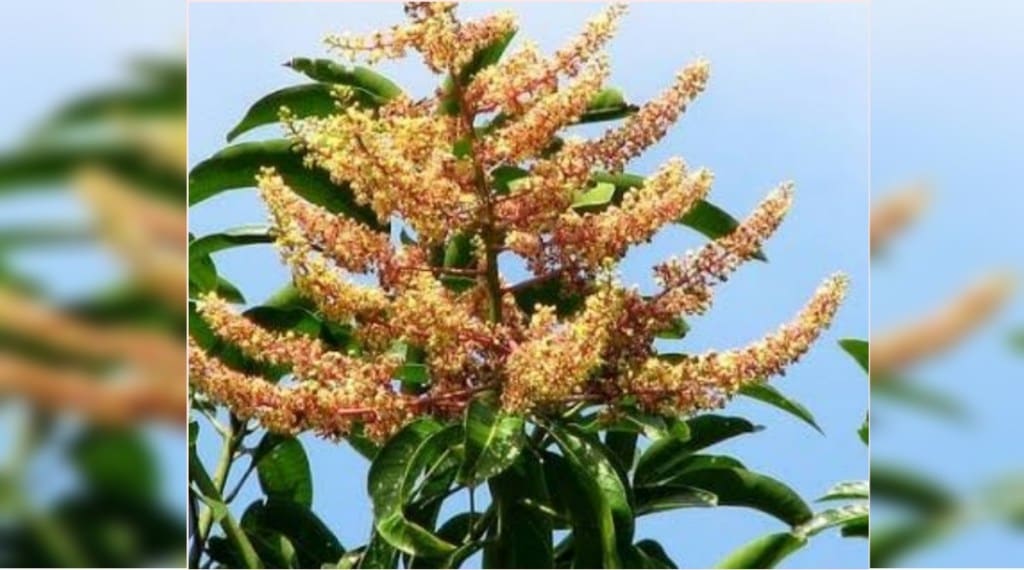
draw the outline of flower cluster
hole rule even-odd
[[[214,296],[203,297],[197,308],[213,333],[255,361],[287,371],[285,381],[277,383],[232,369],[194,341],[189,361],[196,391],[275,431],[315,430],[327,436],[343,436],[359,424],[375,437],[384,437],[417,415],[457,416],[477,392],[496,392],[505,410],[523,414],[548,412],[575,401],[615,408],[629,405],[678,415],[721,405],[743,385],[778,375],[803,355],[832,320],[847,286],[843,276],[831,277],[793,322],[745,348],[666,360],[654,350],[654,337],[681,316],[708,310],[714,285],[759,253],[788,210],[793,196],[790,183],[773,190],[732,232],[654,269],[661,290],[649,296],[617,283],[614,267],[629,251],[690,211],[710,193],[714,176],[706,169],[689,169],[682,159],[671,159],[641,184],[614,192],[607,201],[574,208],[576,198],[594,187],[594,175],[620,173],[627,162],[661,139],[707,83],[709,65],[701,60],[684,68],[667,90],[600,136],[590,139],[559,136],[577,121],[604,86],[609,69],[602,50],[626,8],[616,4],[589,22],[579,37],[547,58],[532,43],[479,70],[463,71],[480,47],[507,42],[515,21],[505,15],[462,23],[449,3],[407,4],[408,23],[363,38],[331,37],[327,43],[349,54],[374,60],[418,51],[432,70],[447,75],[447,85],[430,98],[415,102],[404,94],[374,108],[346,101],[333,116],[286,120],[310,167],[323,169],[382,221],[400,220],[408,234],[399,243],[368,225],[309,204],[274,170],[264,170],[257,180],[274,226],[277,245],[301,295],[313,305],[318,317],[352,331],[344,346],[296,332],[278,333],[260,327]],[[507,282],[498,261],[516,255],[534,275],[518,283]],[[408,382],[408,367],[426,370],[426,378]]]

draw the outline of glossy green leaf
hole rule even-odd
[[[765,383],[747,384],[740,389],[740,394],[765,403],[791,414],[812,427],[820,433],[824,433],[808,408],[795,400],[786,396],[774,387]]]
[[[665,569],[672,569],[680,567],[668,555],[659,542],[648,539],[639,541],[629,549],[622,559],[626,568]]]
[[[588,547],[573,549],[573,568],[617,568],[621,566],[616,535],[615,523],[610,507],[597,484],[590,475],[570,460],[552,453],[544,452],[544,470],[547,483],[553,495],[565,506],[569,516],[573,539]]]
[[[799,536],[810,537],[831,528],[842,527],[848,524],[856,524],[862,521],[867,521],[869,514],[869,507],[867,503],[857,503],[833,508],[817,513],[808,521],[795,528],[793,532]]]
[[[553,568],[552,518],[528,506],[530,501],[549,502],[550,494],[558,492],[558,488],[550,487],[545,475],[549,466],[545,460],[544,467],[533,453],[522,453],[513,465],[489,481],[488,485],[496,513],[495,522],[490,531],[484,547],[483,564],[484,568]]]
[[[483,548],[483,543],[479,540],[472,540],[466,543],[467,538],[480,522],[483,517],[480,513],[463,512],[454,516],[444,523],[436,532],[439,537],[454,544],[462,544],[459,548],[447,557],[430,559],[416,558],[412,560],[411,568],[457,568],[468,558]]]
[[[226,140],[230,142],[242,134],[259,126],[277,123],[280,119],[282,108],[287,108],[295,118],[324,117],[336,112],[341,104],[332,93],[332,86],[324,83],[306,83],[277,90],[266,95],[258,100],[248,109],[243,117],[226,135]]]
[[[869,343],[863,340],[848,338],[839,340],[840,346],[849,354],[853,357],[860,366],[864,372],[869,372]]]
[[[657,485],[636,487],[635,491],[636,515],[639,516],[652,513],[682,508],[704,508],[718,506],[718,499],[716,495],[705,490],[687,485],[681,485],[670,483],[663,483]]]
[[[272,243],[274,239],[271,229],[265,225],[248,225],[234,228],[201,237],[189,242],[189,258],[204,256],[223,250],[247,245]]]
[[[604,182],[598,182],[592,187],[577,193],[572,204],[573,208],[579,211],[585,212],[598,207],[602,208],[610,203],[615,196],[616,191],[616,187],[612,184]]]
[[[734,217],[721,208],[705,200],[700,201],[679,219],[679,223],[695,230],[711,239],[717,239],[730,234],[738,227],[739,223]],[[767,258],[759,251],[754,257],[763,261]]]
[[[473,487],[502,472],[514,463],[519,456],[526,442],[523,416],[505,413],[478,397],[469,404],[465,416],[465,457],[458,475],[459,482]]]
[[[368,68],[360,66],[348,67],[341,65],[330,59],[316,59],[295,57],[284,64],[316,81],[347,85],[356,89],[365,91],[383,100],[390,100],[402,93],[402,89],[388,78]]]
[[[285,537],[294,548],[296,557],[300,568],[318,568],[325,564],[332,564],[337,562],[345,552],[340,542],[327,526],[307,506],[280,499],[271,498],[264,500],[259,500],[249,505],[243,515],[241,521],[242,528],[251,536],[258,536],[263,540],[272,539],[277,535]]]
[[[257,463],[257,472],[261,488],[266,496],[272,499],[286,500],[309,507],[312,505],[313,489],[310,467],[306,453],[300,441],[292,437],[284,437],[268,434],[261,440],[260,447],[266,446],[270,449],[260,457]]]
[[[705,490],[717,496],[719,506],[737,506],[755,509],[773,516],[794,527],[804,523],[812,518],[813,514],[808,506],[795,491],[783,483],[768,476],[743,469],[732,467],[689,470],[681,473],[670,481],[674,484],[687,485]]]
[[[738,548],[716,564],[715,568],[734,569],[753,569],[774,568],[789,555],[806,544],[806,539],[787,532],[768,535],[754,540]]]
[[[596,438],[579,430],[575,427],[551,424],[544,427],[547,432],[558,445],[577,477],[586,483],[591,500],[600,500],[602,518],[608,515],[613,523],[612,538],[618,544],[631,544],[634,530],[634,519],[627,487],[616,468],[608,451]],[[605,552],[605,562],[610,561],[609,552]],[[608,540],[608,536],[603,534],[603,539]]]
[[[372,501],[376,529],[380,536],[397,549],[415,556],[432,557],[446,556],[455,550],[456,546],[438,537],[422,526],[406,518],[405,508],[410,502],[419,477],[437,457],[462,439],[461,426],[442,427],[432,419],[420,419],[406,426],[389,440],[378,452],[371,465],[368,478],[368,491]]]
[[[689,324],[681,317],[676,317],[665,327],[655,332],[655,337],[658,338],[675,340],[684,338],[690,329]]]
[[[305,200],[323,207],[333,213],[342,213],[377,229],[385,229],[387,225],[378,222],[371,209],[356,203],[354,196],[348,186],[334,184],[326,172],[317,168],[308,168],[303,163],[303,158],[291,141],[279,139],[266,141],[241,143],[229,146],[196,165],[189,174],[189,205],[194,205],[226,191],[243,188],[255,187],[257,175],[263,167],[274,167],[292,189]]]
[[[836,484],[829,489],[818,501],[846,500],[847,499],[869,499],[869,481],[845,481]]]
[[[654,441],[641,456],[638,462],[634,479],[637,485],[649,485],[670,479],[678,472],[679,466],[695,452],[730,438],[757,431],[759,427],[743,418],[709,414],[705,414],[689,419],[686,423],[689,429],[689,438],[685,440],[677,438],[665,438]]]

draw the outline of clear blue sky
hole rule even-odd
[[[932,310],[978,276],[996,268],[1009,268],[1024,277],[1024,250],[1021,246],[1020,216],[1024,211],[1024,195],[1020,187],[1020,142],[1024,137],[1024,116],[1019,109],[1024,92],[1020,69],[1024,54],[1019,25],[1024,19],[1024,4],[1010,0],[963,2],[923,0],[876,1],[872,9],[872,178],[878,195],[904,180],[925,177],[935,183],[935,196],[922,216],[872,268],[872,325],[877,330]],[[1024,468],[1020,442],[1020,397],[1024,375],[1024,358],[1007,350],[1008,329],[1024,325],[1024,298],[1019,292],[1008,308],[959,349],[908,374],[918,381],[955,397],[970,412],[969,425],[962,426],[879,402],[874,408],[873,459],[895,459],[916,467],[967,495],[997,475]],[[1024,562],[1024,539],[997,525],[981,525],[904,561],[911,566],[1021,566]]]
[[[796,204],[787,223],[768,247],[769,264],[751,264],[719,290],[716,306],[708,316],[694,320],[692,333],[680,344],[686,350],[733,346],[753,340],[792,316],[824,276],[841,269],[852,276],[853,290],[835,325],[818,347],[777,386],[812,408],[827,434],[825,438],[793,419],[767,408],[736,403],[726,413],[747,414],[768,429],[724,447],[755,468],[788,482],[810,500],[837,481],[867,477],[867,452],[854,434],[867,406],[866,378],[834,342],[841,337],[867,337],[868,252],[866,239],[868,168],[868,11],[865,5],[743,4],[634,4],[611,48],[614,84],[623,88],[631,99],[643,102],[667,84],[677,68],[699,56],[710,58],[714,70],[708,91],[666,140],[629,168],[646,174],[670,156],[681,155],[692,165],[707,166],[717,174],[712,199],[738,215],[747,212],[775,183],[792,178],[797,183]],[[320,40],[326,33],[344,30],[365,31],[398,21],[402,12],[398,4],[193,4],[190,8],[190,162],[194,164],[224,146],[224,135],[252,102],[268,91],[303,80],[279,65],[292,56],[325,56]],[[642,518],[636,536],[659,539],[681,565],[705,567],[749,539],[782,529],[781,523],[754,512],[723,508],[710,511],[686,510]],[[315,476],[315,507],[348,547],[366,541],[370,511],[364,485],[366,463],[347,448],[306,438]],[[271,248],[245,248],[217,256],[220,270],[257,302],[287,279]],[[524,34],[549,49],[561,44],[599,5],[516,5]],[[240,224],[265,221],[264,211],[251,190],[221,196],[192,210],[191,229],[198,235]],[[840,539],[830,533],[788,561],[798,567],[857,567],[866,564],[866,542]],[[626,282],[649,283],[649,266],[700,242],[690,231],[674,230],[635,252],[623,269]],[[386,65],[384,70],[412,93],[427,94],[437,82],[411,62]],[[496,5],[473,4],[463,11],[474,14],[492,10]],[[273,128],[249,134],[247,140],[277,135]],[[213,448],[203,445],[205,457],[212,461]]]

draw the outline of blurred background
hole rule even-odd
[[[184,334],[186,272],[184,3],[178,0],[91,0],[87,2],[44,0],[6,6],[0,48],[7,54],[0,137],[0,539],[0,566],[184,566],[186,507]]]
[[[1021,391],[1024,387],[1024,294],[1024,255],[1020,226],[1024,197],[1019,187],[1020,142],[1024,136],[1024,117],[1018,108],[1024,92],[1019,70],[1024,50],[1019,24],[1024,18],[1024,6],[1011,0],[883,0],[872,4],[872,214],[871,319],[872,341],[872,562],[884,566],[964,567],[1024,565],[1024,456],[1021,444]]]

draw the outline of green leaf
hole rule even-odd
[[[610,430],[605,435],[605,446],[624,472],[631,471],[635,462],[638,437],[637,431],[622,431]]]
[[[849,354],[853,357],[860,366],[864,372],[869,372],[869,343],[863,340],[848,338],[838,340],[840,346]]]
[[[545,478],[553,494],[568,510],[573,540],[588,547],[573,549],[573,568],[617,568],[621,566],[616,535],[615,523],[608,502],[592,477],[573,461],[549,452],[543,452]]]
[[[502,56],[515,35],[516,31],[512,30],[489,45],[477,51],[469,62],[459,71],[457,78],[450,75],[445,78],[442,88],[440,107],[445,114],[454,115],[459,114],[459,106],[455,95],[454,84],[456,80],[463,86],[467,85],[479,71],[498,62]]]
[[[526,442],[523,419],[520,415],[507,414],[486,403],[481,397],[470,402],[465,415],[465,457],[458,474],[458,479],[461,484],[475,486],[505,470],[517,460]]]
[[[655,332],[655,337],[658,338],[675,340],[684,338],[690,329],[688,324],[682,317],[675,317],[668,326]]]
[[[242,134],[257,127],[279,122],[282,107],[286,107],[295,118],[324,117],[336,112],[343,103],[335,98],[331,85],[320,83],[309,83],[285,88],[269,93],[255,102],[247,111],[241,120],[226,134],[226,140],[230,142]]]
[[[638,110],[638,106],[627,103],[623,94],[620,90],[613,88],[605,88],[592,98],[586,110],[576,123],[580,124],[616,120],[629,116]]]
[[[730,234],[738,227],[739,222],[723,209],[703,199],[697,203],[679,219],[679,223],[691,228],[711,239],[717,239]],[[766,262],[766,258],[762,252],[758,252],[753,257]]]
[[[951,396],[904,378],[887,377],[872,383],[871,389],[872,397],[877,396],[881,399],[886,399],[951,420],[963,421],[969,415],[960,402]]]
[[[739,393],[750,398],[769,404],[794,416],[811,426],[820,433],[824,434],[810,410],[798,402],[786,396],[769,384],[763,383],[749,384],[742,387]]]
[[[496,513],[496,523],[491,528],[484,547],[483,568],[553,568],[552,518],[529,506],[529,501],[549,503],[549,487],[545,475],[548,465],[542,466],[536,455],[524,452],[513,465],[489,481],[488,485]]]
[[[598,440],[572,426],[563,426],[556,424],[547,424],[545,429],[562,451],[577,478],[585,483],[591,499],[600,501],[600,516],[603,521],[606,516],[613,524],[610,535],[602,527],[602,540],[604,560],[610,562],[617,558],[616,545],[631,544],[634,530],[634,519],[627,487],[614,465],[611,455]],[[613,544],[607,543],[610,538]]]
[[[307,201],[323,207],[333,213],[342,213],[379,230],[385,229],[388,225],[379,222],[371,209],[357,203],[350,189],[345,185],[334,184],[326,172],[317,168],[307,168],[303,163],[303,158],[292,142],[284,139],[239,143],[225,148],[195,166],[189,174],[189,205],[194,205],[228,190],[255,187],[257,175],[262,167],[274,167],[296,193]]]
[[[662,546],[657,541],[646,539],[638,542],[622,557],[626,568],[673,569],[679,567],[668,555]]]
[[[316,81],[346,85],[369,93],[385,101],[392,99],[402,93],[402,89],[388,78],[370,69],[360,66],[350,68],[339,64],[329,59],[315,59],[300,57],[295,57],[284,64]]]
[[[869,415],[866,414],[863,422],[861,426],[858,430],[858,435],[864,444],[867,445],[869,444],[869,440],[870,424]]]
[[[283,437],[268,433],[260,443],[260,447],[267,447],[268,451],[262,454],[257,463],[257,471],[261,488],[268,498],[287,500],[308,507],[312,506],[313,490],[309,461],[300,441],[293,437]]]
[[[216,291],[217,295],[228,302],[241,304],[246,302],[244,295],[241,292],[235,285],[223,277],[218,276],[217,280]]]
[[[869,514],[869,507],[867,503],[858,503],[829,509],[816,514],[810,519],[792,531],[799,536],[810,537],[831,528],[842,527],[848,524],[858,524],[862,522],[867,522]]]
[[[537,305],[547,305],[555,307],[558,315],[563,317],[573,314],[583,305],[583,297],[578,293],[567,290],[562,281],[558,278],[554,278],[532,283],[516,289],[514,295],[517,305],[528,314],[533,314]]]
[[[397,549],[415,556],[432,557],[446,556],[455,550],[456,546],[432,534],[429,530],[407,518],[404,508],[411,502],[414,489],[420,476],[434,461],[462,438],[461,425],[442,429],[438,423],[430,419],[422,419],[409,424],[395,435],[378,452],[371,465],[368,477],[368,491],[372,500],[376,529],[380,536]]]
[[[271,228],[265,225],[248,225],[229,229],[222,232],[207,235],[192,241],[189,245],[189,254],[190,258],[210,255],[215,252],[231,248],[254,244],[272,243],[274,239]]]
[[[660,439],[653,442],[641,456],[638,462],[634,479],[637,485],[649,485],[672,478],[678,471],[681,464],[697,451],[733,437],[758,431],[760,428],[744,418],[707,414],[689,419],[686,423],[689,429],[689,438],[685,440],[673,437]]]
[[[920,473],[900,467],[874,462],[871,469],[870,480],[872,498],[899,504],[924,515],[937,516],[957,509],[958,500],[953,493]]]
[[[718,497],[718,504],[722,506],[736,506],[752,508],[773,516],[794,527],[804,523],[811,519],[813,514],[808,506],[796,492],[783,483],[770,477],[740,468],[731,467],[688,470],[671,479],[672,484],[688,485],[711,492]]]
[[[786,557],[806,544],[806,539],[787,532],[768,535],[754,540],[738,548],[716,564],[716,568],[734,569],[761,568],[774,568]]]
[[[449,268],[466,268],[473,264],[474,260],[474,249],[471,235],[459,233],[452,236],[448,242],[445,249],[443,262],[443,266]]]
[[[604,182],[598,182],[593,187],[581,192],[577,192],[571,207],[580,211],[589,211],[599,206],[601,210],[612,201],[616,193],[616,187],[612,184]]]
[[[241,525],[248,535],[261,538],[262,543],[277,536],[284,536],[293,547],[300,568],[319,568],[323,565],[336,563],[346,551],[336,537],[322,521],[307,506],[282,499],[270,498],[265,500],[259,500],[249,505],[242,516]]]
[[[818,499],[818,501],[846,500],[847,499],[869,499],[869,481],[845,481],[836,484],[829,489],[824,496]]]
[[[850,521],[840,528],[840,534],[844,537],[853,537],[868,538],[870,530],[870,516],[868,516],[863,518]]]
[[[480,513],[470,512],[465,512],[454,516],[444,523],[438,530],[437,535],[443,539],[455,544],[463,544],[448,557],[428,559],[418,558],[413,559],[411,568],[458,568],[468,558],[484,547],[480,540],[464,542],[470,534],[471,530],[478,524],[483,517]]]
[[[718,499],[716,495],[705,490],[686,485],[678,485],[670,483],[663,483],[658,485],[648,486],[638,486],[635,490],[636,515],[639,516],[652,513],[681,508],[701,508],[718,506]]]

